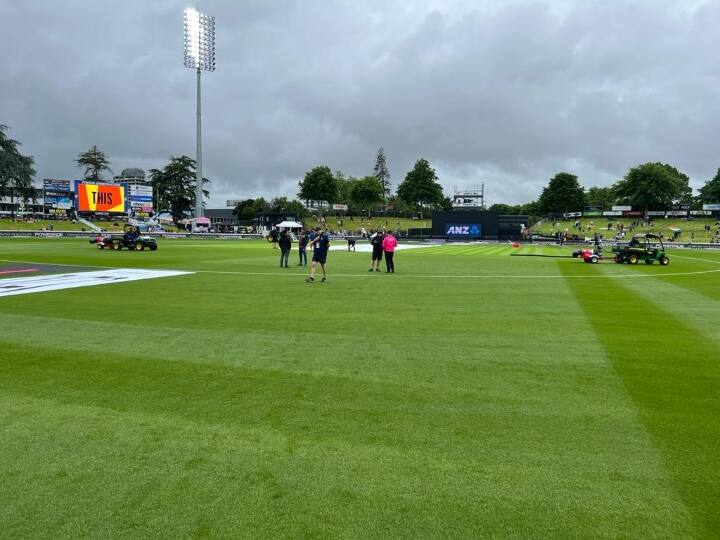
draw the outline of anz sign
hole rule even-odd
[[[449,223],[445,225],[445,235],[448,236],[481,237],[481,225],[477,224],[459,224]]]

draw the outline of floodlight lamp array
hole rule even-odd
[[[215,18],[201,13],[193,8],[187,8],[184,13],[184,65],[189,68],[208,71],[215,71]]]

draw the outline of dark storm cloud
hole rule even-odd
[[[201,9],[217,17],[218,70],[204,77],[205,174],[213,179],[213,205],[222,205],[226,197],[295,194],[297,181],[310,167],[322,163],[356,176],[370,172],[378,146],[385,146],[394,183],[399,182],[417,157],[426,157],[436,167],[446,187],[484,181],[492,201],[520,202],[533,199],[552,174],[563,169],[578,174],[585,185],[607,184],[622,176],[629,167],[645,160],[667,160],[688,173],[697,188],[719,167],[716,130],[720,119],[720,63],[715,52],[720,36],[720,2],[369,2],[226,2],[203,0]],[[71,177],[79,174],[72,161],[76,154],[95,143],[110,155],[116,172],[125,167],[159,168],[172,153],[194,155],[194,75],[182,66],[182,12],[185,2],[0,1],[0,19],[10,52],[0,60],[0,123],[10,124],[12,132],[36,158],[39,177]]]

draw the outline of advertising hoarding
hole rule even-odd
[[[44,193],[44,205],[51,208],[66,210],[72,208],[73,204],[74,194],[70,191],[52,191],[46,190]]]
[[[59,192],[72,192],[71,180],[45,179],[43,181],[43,186],[44,190]]]
[[[346,211],[348,210],[348,205],[344,204],[333,204],[332,207],[333,210]]]
[[[603,212],[600,210],[589,210],[583,212],[583,216],[586,217],[599,217],[603,215]]]
[[[75,185],[76,189],[77,205],[77,210],[81,212],[96,212],[123,213],[126,211],[125,202],[125,187],[121,185],[88,183],[79,181],[76,181]]]
[[[708,211],[720,211],[720,204],[703,204],[703,210]]]
[[[601,214],[604,216],[613,217],[621,217],[622,215],[622,211],[616,211],[612,210],[614,211],[605,211]]]
[[[618,211],[622,212],[631,211],[633,207],[629,206],[612,206],[612,211]]]
[[[631,211],[623,211],[622,214],[623,217],[643,217],[645,212],[641,211],[633,211],[629,210]]]
[[[666,211],[647,211],[646,214],[648,216],[665,216]]]
[[[445,223],[445,235],[455,237],[480,237],[482,228],[480,224],[456,223]]]
[[[136,214],[141,213],[152,213],[153,209],[153,190],[152,186],[142,185],[125,185],[125,189],[126,205],[128,210]]]
[[[53,209],[65,211],[73,207],[74,195],[72,191],[72,184],[70,180],[50,179],[43,179],[43,194],[44,206]]]

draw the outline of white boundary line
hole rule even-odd
[[[607,275],[496,275],[455,275],[451,274],[439,275],[399,274],[391,279],[405,278],[416,279],[506,279],[513,280],[518,279],[522,280],[533,279],[613,279],[656,278],[698,275],[720,273],[720,269],[689,272],[681,272],[658,274],[629,274]],[[306,276],[306,272],[301,273],[293,272],[286,273],[282,272],[253,272],[187,269],[182,270],[162,268],[142,268],[147,270],[176,271],[201,274],[200,273],[223,275],[269,276],[290,277],[296,278]],[[0,259],[3,262],[80,268],[109,269],[124,269],[120,267],[64,264],[30,261]],[[328,278],[368,278],[376,273],[346,274],[335,274],[331,273]],[[706,261],[719,264],[717,261]]]
[[[720,261],[715,260],[711,260],[693,257],[684,256],[675,254],[673,254],[673,257],[675,257],[684,259],[697,261],[706,262],[714,264],[720,264]]]

